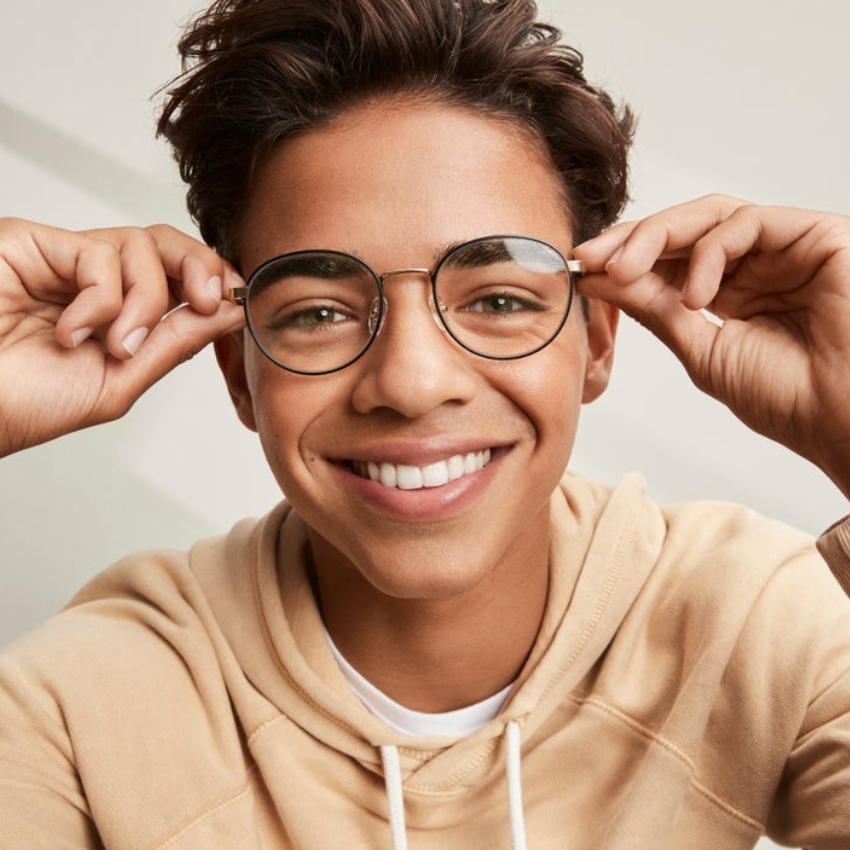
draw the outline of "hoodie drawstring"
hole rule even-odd
[[[515,721],[510,721],[506,727],[507,773],[511,843],[512,850],[527,850],[521,783],[521,732],[519,724]],[[407,846],[402,779],[398,748],[392,745],[385,745],[380,748],[383,763],[393,850],[407,850]]]
[[[389,815],[389,822],[392,834],[393,850],[407,850],[407,846],[404,807],[403,791],[399,753],[397,747],[390,745],[385,745],[380,748],[384,769],[386,791],[388,799]]]
[[[521,731],[519,725],[516,721],[510,721],[507,726],[506,732],[507,754],[507,774],[512,850],[527,850],[521,782]]]

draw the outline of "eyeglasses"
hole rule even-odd
[[[584,273],[583,261],[566,260],[557,249],[542,240],[521,236],[487,236],[454,246],[438,261],[434,270],[419,268],[400,269],[378,274],[362,260],[348,253],[329,250],[310,250],[284,254],[265,262],[251,276],[245,287],[230,290],[230,300],[245,307],[248,329],[262,353],[281,368],[303,375],[323,375],[338,371],[358,360],[370,347],[380,331],[388,308],[384,282],[398,275],[425,275],[431,282],[431,310],[437,322],[461,347],[476,355],[495,360],[521,359],[542,349],[556,337],[566,321],[573,297],[574,277]]]

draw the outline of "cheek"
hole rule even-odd
[[[499,388],[520,412],[533,431],[532,442],[524,471],[525,483],[529,490],[526,506],[545,502],[557,486],[569,464],[576,436],[582,397],[585,358],[574,348],[570,355],[546,350],[510,366],[510,381],[505,374]]]
[[[315,421],[330,405],[326,381],[295,376],[278,368],[259,353],[246,359],[246,372],[252,399],[257,432],[268,462],[281,488],[286,490],[298,476],[298,470],[310,465],[311,455],[307,446],[310,429]]]
[[[572,445],[581,407],[587,361],[587,349],[586,336],[582,328],[567,334],[563,334],[544,350],[524,359],[504,364],[502,392],[512,399],[534,426],[539,443],[544,447],[550,444],[569,449]]]

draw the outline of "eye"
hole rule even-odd
[[[301,307],[293,306],[277,311],[274,315],[269,317],[266,327],[269,331],[309,330],[322,327],[331,327],[352,320],[351,314],[331,305],[320,304]]]
[[[339,311],[329,307],[319,307],[308,311],[302,311],[289,318],[289,324],[297,326],[304,326],[330,324],[345,321],[348,317]]]
[[[462,309],[467,312],[473,312],[497,315],[504,315],[512,313],[529,311],[538,312],[545,310],[545,306],[538,301],[506,291],[495,291],[478,297],[471,301]]]

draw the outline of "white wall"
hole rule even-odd
[[[585,53],[590,76],[632,102],[641,119],[634,161],[633,216],[710,191],[721,191],[768,203],[782,203],[850,212],[850,171],[846,159],[850,138],[850,55],[844,39],[850,28],[850,8],[837,0],[716,0],[709,4],[648,0],[641,3],[551,0],[541,6]],[[252,436],[238,425],[207,351],[151,391],[122,422],[100,427],[0,462],[0,645],[51,614],[89,576],[128,550],[149,546],[186,545],[196,537],[226,529],[236,518],[265,511],[279,497]],[[187,228],[180,189],[164,147],[152,140],[152,92],[178,70],[173,47],[179,24],[196,4],[187,0],[34,0],[4,5],[0,13],[0,214],[30,217],[74,228],[163,219]],[[642,330],[625,320],[613,385],[604,399],[587,409],[573,467],[608,481],[635,467],[647,474],[652,495],[661,500],[713,497],[743,501],[815,533],[849,510],[845,499],[807,463],[747,432],[730,414],[692,389],[678,363]]]

